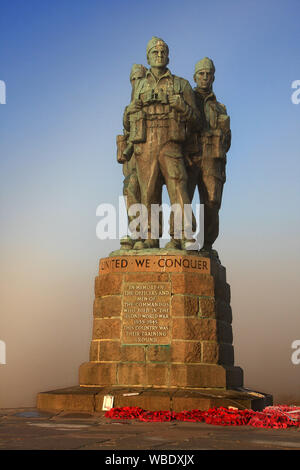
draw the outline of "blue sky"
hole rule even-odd
[[[282,365],[289,361],[289,344],[300,336],[298,299],[295,295],[299,274],[299,180],[300,170],[299,145],[300,105],[291,103],[292,81],[300,79],[299,28],[300,5],[298,0],[260,1],[162,1],[42,0],[1,0],[0,23],[0,77],[7,85],[7,105],[0,105],[0,181],[1,251],[7,318],[1,339],[13,338],[13,325],[10,299],[16,284],[24,287],[24,311],[40,311],[42,300],[32,301],[34,286],[45,293],[47,281],[57,288],[57,272],[61,282],[86,286],[78,292],[77,311],[80,327],[74,337],[73,348],[81,329],[89,342],[90,326],[86,319],[92,302],[92,281],[99,259],[118,247],[118,241],[101,241],[96,238],[96,207],[103,202],[116,204],[122,192],[122,168],[116,161],[115,135],[122,133],[122,112],[130,97],[129,71],[133,63],[146,63],[146,43],[154,35],[164,38],[170,49],[170,71],[193,82],[194,64],[205,56],[212,57],[216,67],[214,90],[219,100],[227,106],[232,126],[232,146],[228,154],[227,176],[221,213],[221,234],[216,245],[229,276],[236,313],[235,321],[237,358],[248,367],[250,376],[256,378],[250,352],[251,342],[245,331],[257,331],[258,325],[277,325],[273,329],[274,341],[282,343]],[[258,350],[265,350],[264,334],[259,332]],[[253,311],[254,297],[262,299]],[[289,380],[292,385],[295,381],[293,368]],[[81,358],[86,350],[84,344],[79,353]],[[31,327],[37,321],[33,314]],[[273,339],[268,338],[271,350]]]

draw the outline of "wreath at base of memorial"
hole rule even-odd
[[[270,406],[259,412],[246,409],[247,410],[232,409],[220,407],[221,408],[213,408],[205,411],[195,410],[178,412],[166,411],[150,411],[135,407],[131,407],[113,408],[105,413],[105,417],[113,419],[136,419],[147,422],[163,422],[176,420],[180,421],[199,422],[203,422],[209,424],[227,426],[250,426],[264,428],[282,429],[293,427],[300,427],[300,407],[282,405],[280,406]]]

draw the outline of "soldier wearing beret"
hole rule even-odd
[[[213,244],[218,236],[219,232],[219,212],[221,205],[223,188],[226,178],[225,170],[226,164],[226,154],[230,147],[231,142],[230,119],[227,114],[226,107],[217,100],[212,88],[215,76],[215,67],[213,61],[206,57],[195,64],[195,68],[194,79],[197,85],[194,90],[197,107],[201,117],[201,122],[202,128],[200,132],[196,132],[192,134],[186,147],[189,196],[193,199],[196,185],[198,188],[200,200],[204,205],[204,244],[203,249],[211,253]],[[218,253],[213,250],[214,255]]]

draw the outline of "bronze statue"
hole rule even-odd
[[[119,163],[123,164],[123,173],[124,177],[123,186],[123,195],[126,201],[127,213],[129,212],[129,208],[133,205],[142,203],[141,202],[140,188],[137,176],[135,156],[133,155],[134,145],[130,139],[130,124],[128,110],[130,105],[125,108],[123,116],[123,124],[124,130],[123,135],[117,135],[117,146],[118,150],[117,159]],[[131,69],[130,76],[130,82],[132,87],[131,100],[133,96],[135,84],[137,80],[145,77],[147,69],[141,64],[134,64]],[[122,238],[121,243],[122,249],[132,249],[134,245],[134,241],[129,236]],[[133,217],[128,214],[128,219],[129,225],[133,218]]]
[[[206,57],[195,64],[195,68],[194,79],[197,85],[194,89],[197,107],[201,116],[201,131],[192,134],[186,146],[188,182],[189,196],[192,201],[195,189],[198,185],[200,200],[204,205],[204,243],[203,250],[212,252],[212,246],[216,239],[219,233],[219,211],[221,204],[223,188],[226,178],[225,172],[226,162],[226,154],[230,147],[231,141],[230,120],[224,105],[217,101],[216,97],[212,90],[212,85],[214,81],[215,69],[213,61]]]
[[[153,228],[153,220],[151,216],[153,205],[160,208],[162,197],[162,187],[166,183],[171,205],[180,209],[181,216],[179,222],[171,211],[170,221],[170,241],[165,248],[170,249],[186,249],[195,241],[185,235],[196,231],[195,220],[193,213],[188,221],[183,217],[185,205],[190,207],[197,185],[200,199],[204,206],[204,243],[203,250],[216,255],[212,247],[219,233],[219,213],[225,180],[226,154],[230,147],[231,140],[230,121],[225,106],[217,101],[212,89],[215,71],[213,61],[206,57],[198,62],[195,67],[194,79],[197,85],[193,92],[188,80],[172,75],[167,66],[169,59],[169,50],[167,45],[161,38],[153,37],[147,44],[147,60],[151,69],[147,70],[142,64],[136,64],[132,67],[130,78],[132,87],[131,102],[125,109],[123,117],[124,135],[117,136],[118,152],[118,161],[123,164],[124,183],[123,192],[127,202],[127,213],[134,205],[139,204],[147,209],[147,218],[141,223],[139,239],[133,240],[128,236],[121,240],[121,248],[132,249],[159,248],[159,239],[162,235],[162,214],[159,212],[158,227]],[[129,223],[136,217],[129,214]]]
[[[159,248],[159,236],[161,236],[161,223],[159,229],[159,233],[153,237],[153,231],[151,225],[151,204],[160,205],[161,201],[162,185],[166,183],[171,205],[177,205],[184,214],[184,205],[190,205],[187,176],[183,151],[183,146],[191,129],[199,124],[200,116],[196,106],[193,90],[187,80],[173,75],[167,67],[169,60],[169,50],[167,45],[161,38],[153,37],[147,45],[147,59],[150,69],[146,71],[146,76],[137,80],[133,90],[131,103],[125,110],[129,125],[129,142],[134,144],[134,156],[141,197],[141,204],[146,207],[148,216],[146,225],[143,229],[143,237],[134,244],[133,249],[154,248]],[[191,233],[183,219],[181,226],[174,229],[174,214],[171,214],[170,227],[171,240],[165,248],[185,248],[190,241],[186,239],[184,230]]]

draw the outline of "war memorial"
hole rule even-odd
[[[117,136],[116,155],[124,176],[123,189],[128,215],[129,234],[120,240],[120,248],[100,260],[98,274],[95,280],[95,293],[92,337],[89,360],[79,367],[79,385],[70,388],[38,393],[37,406],[41,409],[89,411],[102,411],[105,396],[113,397],[113,407],[136,406],[151,410],[168,410],[177,411],[227,406],[259,410],[272,403],[272,396],[244,388],[243,369],[235,365],[230,300],[230,287],[226,280],[226,270],[213,246],[219,234],[219,214],[226,175],[226,160],[231,144],[230,118],[224,105],[218,101],[212,89],[216,71],[212,60],[205,57],[196,63],[194,73],[195,89],[185,79],[172,74],[169,67],[169,46],[160,38],[154,37],[148,42],[146,52],[148,67],[137,63],[130,70],[131,100],[123,113],[123,134]],[[169,223],[170,240],[164,247],[160,246],[162,234],[162,215],[159,209],[165,184],[172,210]],[[203,245],[194,238],[196,220],[191,207],[196,188],[204,210]],[[137,207],[140,216],[136,224]]]

